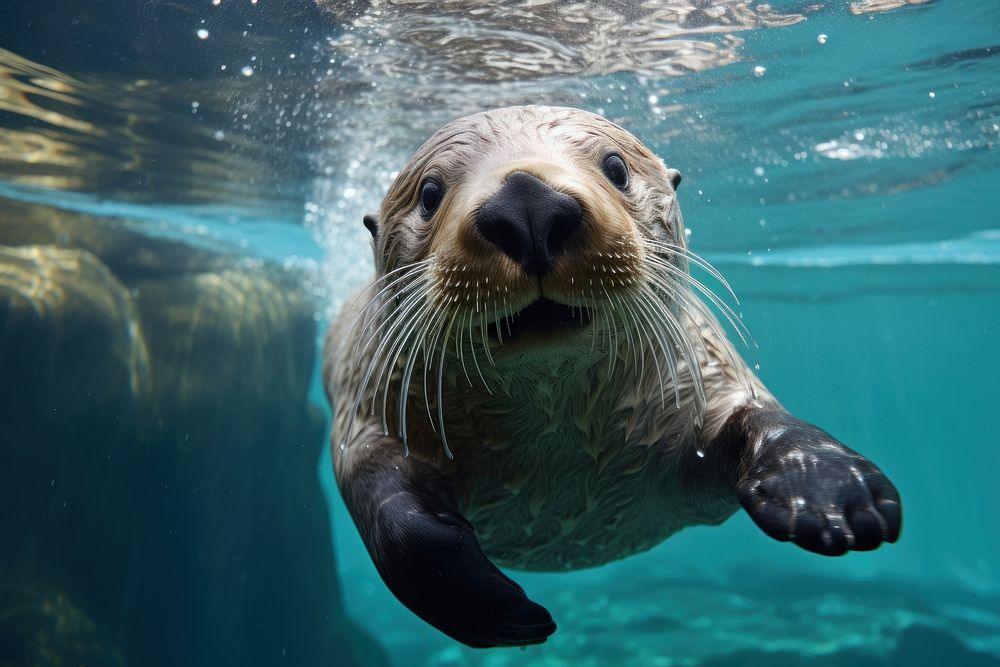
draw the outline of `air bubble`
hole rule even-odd
[[[754,67],[753,72],[756,77],[762,77],[766,73],[767,69],[766,67],[759,65]]]
[[[206,40],[209,36],[209,31],[203,28],[196,31],[196,36],[202,40]]]
[[[817,42],[822,45],[827,43],[828,35],[824,34],[826,33],[822,33],[817,36]]]

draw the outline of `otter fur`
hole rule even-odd
[[[324,376],[334,415],[332,450],[336,480],[371,557],[389,589],[417,615],[459,641],[476,647],[525,645],[543,641],[556,629],[550,615],[496,566],[553,572],[597,566],[650,548],[687,526],[720,523],[742,506],[767,535],[830,556],[897,540],[901,523],[899,495],[879,468],[823,431],[788,414],[747,367],[704,300],[711,302],[740,336],[748,335],[726,302],[688,270],[696,264],[728,291],[728,284],[709,263],[688,250],[676,193],[681,178],[627,131],[599,116],[576,109],[529,106],[499,109],[453,120],[419,149],[391,185],[377,216],[365,216],[372,235],[377,277],[342,313],[327,337]]]

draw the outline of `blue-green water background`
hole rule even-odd
[[[211,66],[229,64],[226,95],[205,93],[194,81],[151,92],[137,86],[110,100],[99,71],[71,72],[87,105],[71,113],[113,130],[103,145],[63,127],[52,131],[84,155],[109,163],[118,112],[132,100],[141,117],[162,115],[143,139],[177,145],[141,148],[157,155],[189,152],[221,169],[193,184],[180,161],[153,160],[143,179],[130,182],[126,168],[104,166],[115,177],[99,183],[73,177],[69,166],[48,182],[25,163],[5,163],[0,198],[91,213],[145,231],[262,256],[300,273],[324,322],[371,268],[360,215],[375,208],[393,172],[436,126],[454,115],[511,102],[570,103],[602,113],[624,124],[685,177],[679,194],[693,249],[714,262],[733,284],[759,348],[744,350],[769,388],[794,414],[818,424],[878,463],[898,486],[905,505],[902,540],[871,553],[826,559],[768,539],[741,512],[720,527],[689,529],[648,553],[595,570],[561,575],[515,575],[531,596],[550,607],[561,628],[549,644],[523,652],[477,653],[460,648],[408,613],[383,587],[334,488],[327,460],[316,462],[332,508],[336,551],[347,610],[379,636],[397,664],[617,664],[614,654],[666,665],[655,656],[701,656],[754,647],[816,653],[880,644],[871,629],[895,611],[877,611],[864,592],[887,587],[927,601],[927,611],[906,613],[953,628],[968,644],[1000,656],[1000,534],[997,524],[1000,429],[995,425],[1000,385],[1000,3],[971,1],[931,3],[857,15],[841,1],[808,12],[807,19],[784,27],[746,29],[732,63],[672,78],[624,71],[438,86],[409,74],[364,68],[364,51],[328,57],[326,39],[288,38],[288,53],[308,51],[311,67],[258,67],[250,77],[240,73],[246,52],[205,52]],[[749,622],[769,604],[740,588],[753,581],[780,598],[785,589],[825,586],[827,605],[797,607],[786,624]],[[691,626],[653,633],[640,622],[685,608]],[[690,585],[721,592],[705,602],[691,601]],[[195,19],[181,44],[197,46]],[[773,3],[790,11],[805,5]]]

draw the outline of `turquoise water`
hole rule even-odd
[[[648,553],[593,570],[562,575],[514,574],[532,598],[548,606],[560,628],[546,644],[526,650],[475,651],[459,646],[411,615],[382,585],[335,490],[322,436],[273,443],[268,466],[252,448],[200,479],[200,488],[253,486],[263,473],[273,498],[317,482],[327,495],[338,583],[315,586],[341,599],[344,609],[396,665],[583,665],[1000,664],[1000,535],[996,529],[1000,430],[993,423],[1000,367],[1000,3],[716,3],[681,3],[663,15],[623,3],[582,5],[602,28],[582,37],[541,10],[470,12],[457,1],[438,8],[380,3],[260,9],[226,0],[149,12],[110,26],[94,20],[60,32],[62,18],[17,5],[0,31],[0,216],[0,245],[20,246],[9,230],[65,217],[67,229],[112,229],[140,249],[147,240],[249,259],[250,273],[270,265],[308,299],[314,341],[342,302],[372,271],[362,214],[375,209],[394,172],[431,131],[456,115],[504,104],[529,102],[581,106],[619,121],[685,176],[679,194],[693,249],[713,262],[732,282],[758,347],[742,350],[772,392],[795,414],[819,425],[881,465],[904,497],[904,531],[899,543],[830,560],[768,539],[741,512],[719,527],[689,529]],[[266,634],[303,646],[320,643],[306,626],[273,628],[281,614],[306,616],[275,565],[257,597],[219,600],[197,627],[227,634],[225,644],[263,646],[237,664],[314,664],[279,654]],[[155,664],[164,636],[136,634],[121,617],[175,604],[169,587],[105,600],[77,580],[88,570],[58,568],[53,577],[129,664]],[[236,510],[223,523],[233,530],[197,532],[172,555],[154,546],[120,557],[122,578],[169,558],[216,561],[237,548],[286,554],[331,538],[314,524],[276,538]],[[72,551],[88,539],[52,531],[44,519],[16,518],[21,497],[15,489],[3,495],[13,554],[37,542]],[[112,475],[96,489],[111,506],[146,503],[143,489]],[[233,653],[208,654],[178,620],[186,664],[226,664]],[[5,432],[7,480],[17,479],[24,428]],[[0,614],[0,665],[19,664],[16,650]],[[289,448],[316,475],[293,479],[281,474]],[[211,624],[247,613],[249,604],[268,608],[270,622]],[[204,490],[180,516],[198,516],[220,500]],[[313,403],[324,405],[317,372],[301,375]],[[56,491],[34,489],[31,495],[55,506]],[[22,561],[0,562],[19,582]],[[323,507],[300,507],[326,525]],[[218,432],[243,437],[231,422]],[[21,354],[7,338],[3,355]]]

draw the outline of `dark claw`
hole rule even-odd
[[[853,550],[864,551],[875,549],[883,540],[892,541],[887,539],[883,532],[883,525],[887,522],[872,508],[863,507],[852,511],[848,519],[855,537]]]
[[[890,490],[895,499],[882,499],[876,501],[876,508],[878,513],[885,521],[886,525],[883,530],[883,539],[888,542],[895,542],[899,536],[902,522],[901,507],[898,494],[895,489],[890,484]]]
[[[747,511],[762,530],[771,537],[780,541],[789,541],[791,532],[789,528],[789,516],[783,503],[779,500],[764,498],[754,498],[748,493],[744,494],[740,493],[740,499]]]
[[[832,556],[843,555],[849,548],[850,541],[847,534],[843,529],[844,522],[842,518],[839,523],[835,523],[826,516],[819,515],[811,511],[798,513],[795,523],[793,541],[800,546],[808,550],[825,555]]]

